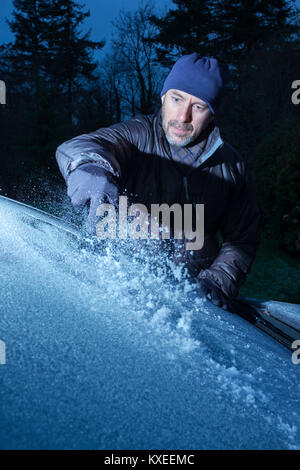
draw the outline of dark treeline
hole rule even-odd
[[[173,0],[174,6],[162,16],[157,14],[150,3],[143,4],[134,12],[121,11],[112,26],[110,48],[99,65],[94,61],[93,52],[104,47],[104,37],[97,42],[91,40],[89,33],[83,34],[81,30],[89,13],[77,0],[14,0],[14,15],[9,24],[14,36],[14,42],[0,46],[0,79],[6,81],[7,93],[6,105],[0,105],[1,159],[0,187],[3,193],[20,200],[25,199],[24,187],[27,180],[42,173],[48,177],[58,174],[54,158],[55,147],[75,135],[128,118],[133,114],[155,112],[160,106],[159,94],[164,76],[177,58],[183,54],[198,51],[204,56],[213,56],[231,65],[231,80],[217,118],[223,137],[240,151],[250,166],[265,221],[264,232],[280,239],[282,245],[291,252],[300,252],[300,201],[299,193],[300,161],[300,132],[299,105],[292,98],[292,83],[300,79],[300,53],[299,12],[292,0],[241,0]]]

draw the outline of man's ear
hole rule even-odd
[[[165,98],[165,94],[161,96],[161,101],[163,105]]]

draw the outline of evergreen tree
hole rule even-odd
[[[44,38],[47,25],[46,19],[40,15],[41,0],[14,0],[13,3],[15,9],[13,13],[13,20],[8,22],[11,30],[15,36],[14,43],[10,44],[9,59],[14,70],[14,75],[23,83],[27,83],[30,87],[36,98],[37,103],[41,84],[41,78],[45,75],[45,71],[42,65],[44,61],[43,58],[47,54],[47,50]]]
[[[283,43],[293,37],[293,34],[297,33],[298,27],[295,21],[297,17],[297,11],[294,7],[293,0],[275,0],[271,2],[268,0],[241,0],[237,1],[224,0],[217,1],[214,12],[216,20],[216,33],[214,41],[216,51],[218,50],[224,61],[229,62],[239,68],[239,64],[247,64],[253,61],[253,57],[258,51],[262,50],[267,46],[273,48],[281,48]]]
[[[89,39],[89,33],[83,34],[79,29],[89,14],[84,7],[74,0],[13,0],[14,8],[13,17],[9,24],[15,38],[10,44],[0,47],[0,67],[3,63],[1,78],[6,81],[8,92],[8,105],[3,111],[0,119],[6,123],[2,131],[5,132],[3,146],[6,150],[6,158],[11,161],[9,172],[19,181],[36,168],[55,167],[54,151],[58,144],[74,135],[78,126],[78,119],[75,112],[80,95],[98,79],[96,72],[97,65],[92,58],[92,52],[103,46],[104,42],[94,42]]]
[[[214,16],[215,0],[172,0],[176,8],[170,9],[164,17],[160,18],[152,16],[152,21],[160,31],[154,40],[158,44],[157,51],[158,60],[163,65],[170,66],[178,56],[190,53],[194,51],[198,51],[203,55],[212,55],[210,39],[215,29],[215,18]]]
[[[213,56],[237,66],[251,53],[261,48],[272,39],[274,44],[290,38],[297,32],[298,26],[294,23],[297,16],[297,11],[294,6],[294,0],[275,0],[271,2],[266,0],[172,0],[178,8],[172,9],[162,18],[152,17],[152,21],[160,30],[154,41],[158,44],[157,52],[159,61],[165,65],[169,65],[180,55],[198,51],[204,56]]]
[[[80,33],[79,28],[86,18],[91,15],[89,11],[83,11],[84,6],[73,0],[49,0],[43,3],[41,10],[41,14],[47,18],[49,25],[46,37],[48,53],[46,69],[50,80],[67,98],[68,119],[72,121],[74,95],[79,89],[83,89],[88,82],[94,81],[98,78],[95,73],[97,66],[92,57],[92,52],[97,49],[101,49],[104,45],[104,41],[95,42],[90,40],[90,32],[83,34]]]
[[[92,59],[91,52],[104,46],[104,42],[94,42],[89,39],[89,32],[83,35],[79,31],[79,27],[90,14],[89,11],[83,11],[84,7],[73,0],[14,0],[14,7],[13,20],[9,22],[10,27],[15,36],[15,42],[10,45],[11,57],[16,72],[29,84],[36,96],[38,102],[41,83],[47,83],[52,89],[64,94],[67,98],[68,119],[71,123],[73,108],[73,96],[75,88],[87,81],[96,79],[94,73],[97,65]]]

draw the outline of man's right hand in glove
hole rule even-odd
[[[201,296],[208,298],[215,305],[225,310],[232,311],[231,303],[229,298],[225,295],[217,284],[213,280],[207,279],[200,279],[198,284]]]
[[[72,204],[75,209],[81,209],[89,202],[89,214],[86,223],[86,230],[91,235],[95,235],[96,231],[96,225],[98,218],[96,212],[99,205],[105,202],[117,206],[119,199],[119,190],[114,175],[98,165],[90,163],[81,166],[70,173],[67,182],[67,193],[71,200]]]

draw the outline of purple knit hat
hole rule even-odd
[[[161,96],[165,94],[169,89],[177,89],[197,97],[206,102],[213,114],[220,104],[223,88],[229,79],[229,70],[227,65],[219,63],[216,58],[202,57],[196,52],[183,56],[176,62],[165,81],[161,92]]]

